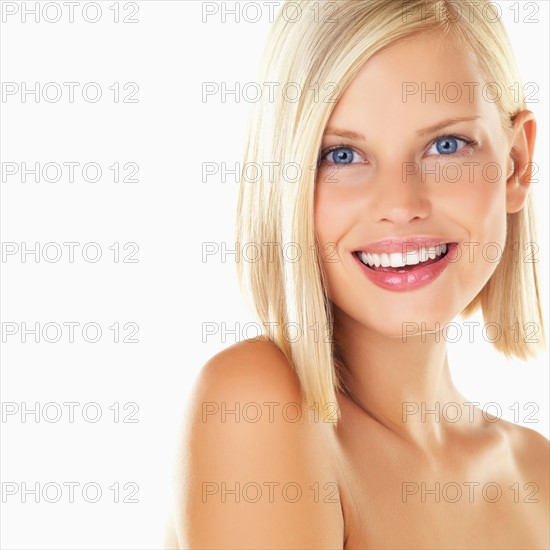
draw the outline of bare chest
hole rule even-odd
[[[482,454],[475,460],[451,453],[447,460],[434,461],[410,452],[383,438],[370,437],[366,440],[351,436],[344,440],[339,448],[340,456],[341,494],[346,536],[345,548],[430,548],[445,549],[550,548],[548,525],[548,490],[544,481],[519,469],[510,456],[499,452]]]
[[[465,477],[437,475],[403,476],[380,472],[376,479],[365,475],[344,498],[344,514],[347,538],[345,548],[459,548],[463,549],[500,548],[549,548],[548,521],[548,505],[539,499],[539,486],[534,482],[518,481],[511,477],[500,476],[493,478],[479,475]]]

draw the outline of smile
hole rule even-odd
[[[383,271],[387,268],[397,268],[402,267],[409,268],[413,268],[422,263],[425,264],[432,261],[436,261],[447,253],[447,244],[432,247],[421,246],[414,250],[405,253],[399,252],[377,254],[360,251],[354,252],[357,256],[366,266]],[[407,271],[410,269],[405,269],[402,271]]]
[[[450,264],[449,260],[459,243],[445,243],[437,246],[427,247],[422,245],[408,252],[377,253],[369,253],[362,251],[356,251],[352,254],[363,271],[372,282],[385,289],[397,291],[405,291],[419,288],[436,279],[445,269]]]

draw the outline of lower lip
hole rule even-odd
[[[454,252],[458,245],[457,243],[448,244],[448,249],[446,255],[437,262],[402,273],[392,272],[384,272],[372,270],[365,265],[353,254],[352,255],[360,267],[369,279],[373,283],[382,288],[393,291],[408,291],[420,288],[428,284],[441,275],[450,262],[450,258],[454,257]]]

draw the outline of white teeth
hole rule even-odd
[[[360,252],[359,256],[362,262],[368,266],[383,267],[402,267],[406,265],[416,265],[429,259],[433,259],[447,252],[447,245],[443,244],[435,247],[427,247],[421,246],[419,250],[413,251],[409,251],[405,253],[385,253],[379,254]]]
[[[389,258],[390,266],[393,267],[400,267],[405,265],[405,263],[403,260],[403,255],[399,253],[391,253],[390,255],[389,253]]]

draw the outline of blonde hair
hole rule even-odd
[[[463,1],[429,0],[390,1],[380,0],[345,0],[316,2],[318,9],[313,10],[308,0],[298,0],[279,10],[270,32],[258,79],[259,83],[278,83],[279,93],[264,94],[251,110],[242,169],[252,163],[263,168],[258,181],[248,181],[242,174],[237,213],[237,241],[240,246],[253,243],[264,251],[257,262],[242,260],[237,264],[241,289],[264,327],[269,327],[269,337],[285,355],[297,372],[306,406],[319,408],[324,419],[336,422],[339,418],[336,391],[347,391],[343,377],[344,367],[332,338],[333,315],[314,227],[314,197],[317,162],[323,132],[338,98],[329,94],[336,86],[339,96],[368,59],[389,44],[422,31],[440,30],[477,55],[479,66],[487,81],[499,83],[503,92],[498,105],[506,132],[510,131],[514,115],[527,107],[521,85],[517,102],[510,84],[521,81],[508,38],[500,18],[493,21],[495,12],[488,0],[472,3]],[[536,241],[533,201],[531,192],[522,210],[507,216],[506,246],[496,270],[484,287],[460,315],[468,317],[481,306],[484,320],[506,327],[518,322],[519,336],[517,343],[508,330],[493,346],[508,357],[515,356],[524,360],[545,345],[536,263],[514,262],[514,242],[522,252],[525,245]],[[539,344],[528,343],[528,322],[539,324]],[[285,171],[297,168],[301,170],[298,178],[284,178]],[[295,101],[289,89],[298,90],[303,91]],[[334,11],[329,5],[338,7],[332,19],[327,15]],[[268,169],[275,166],[275,178]]]

